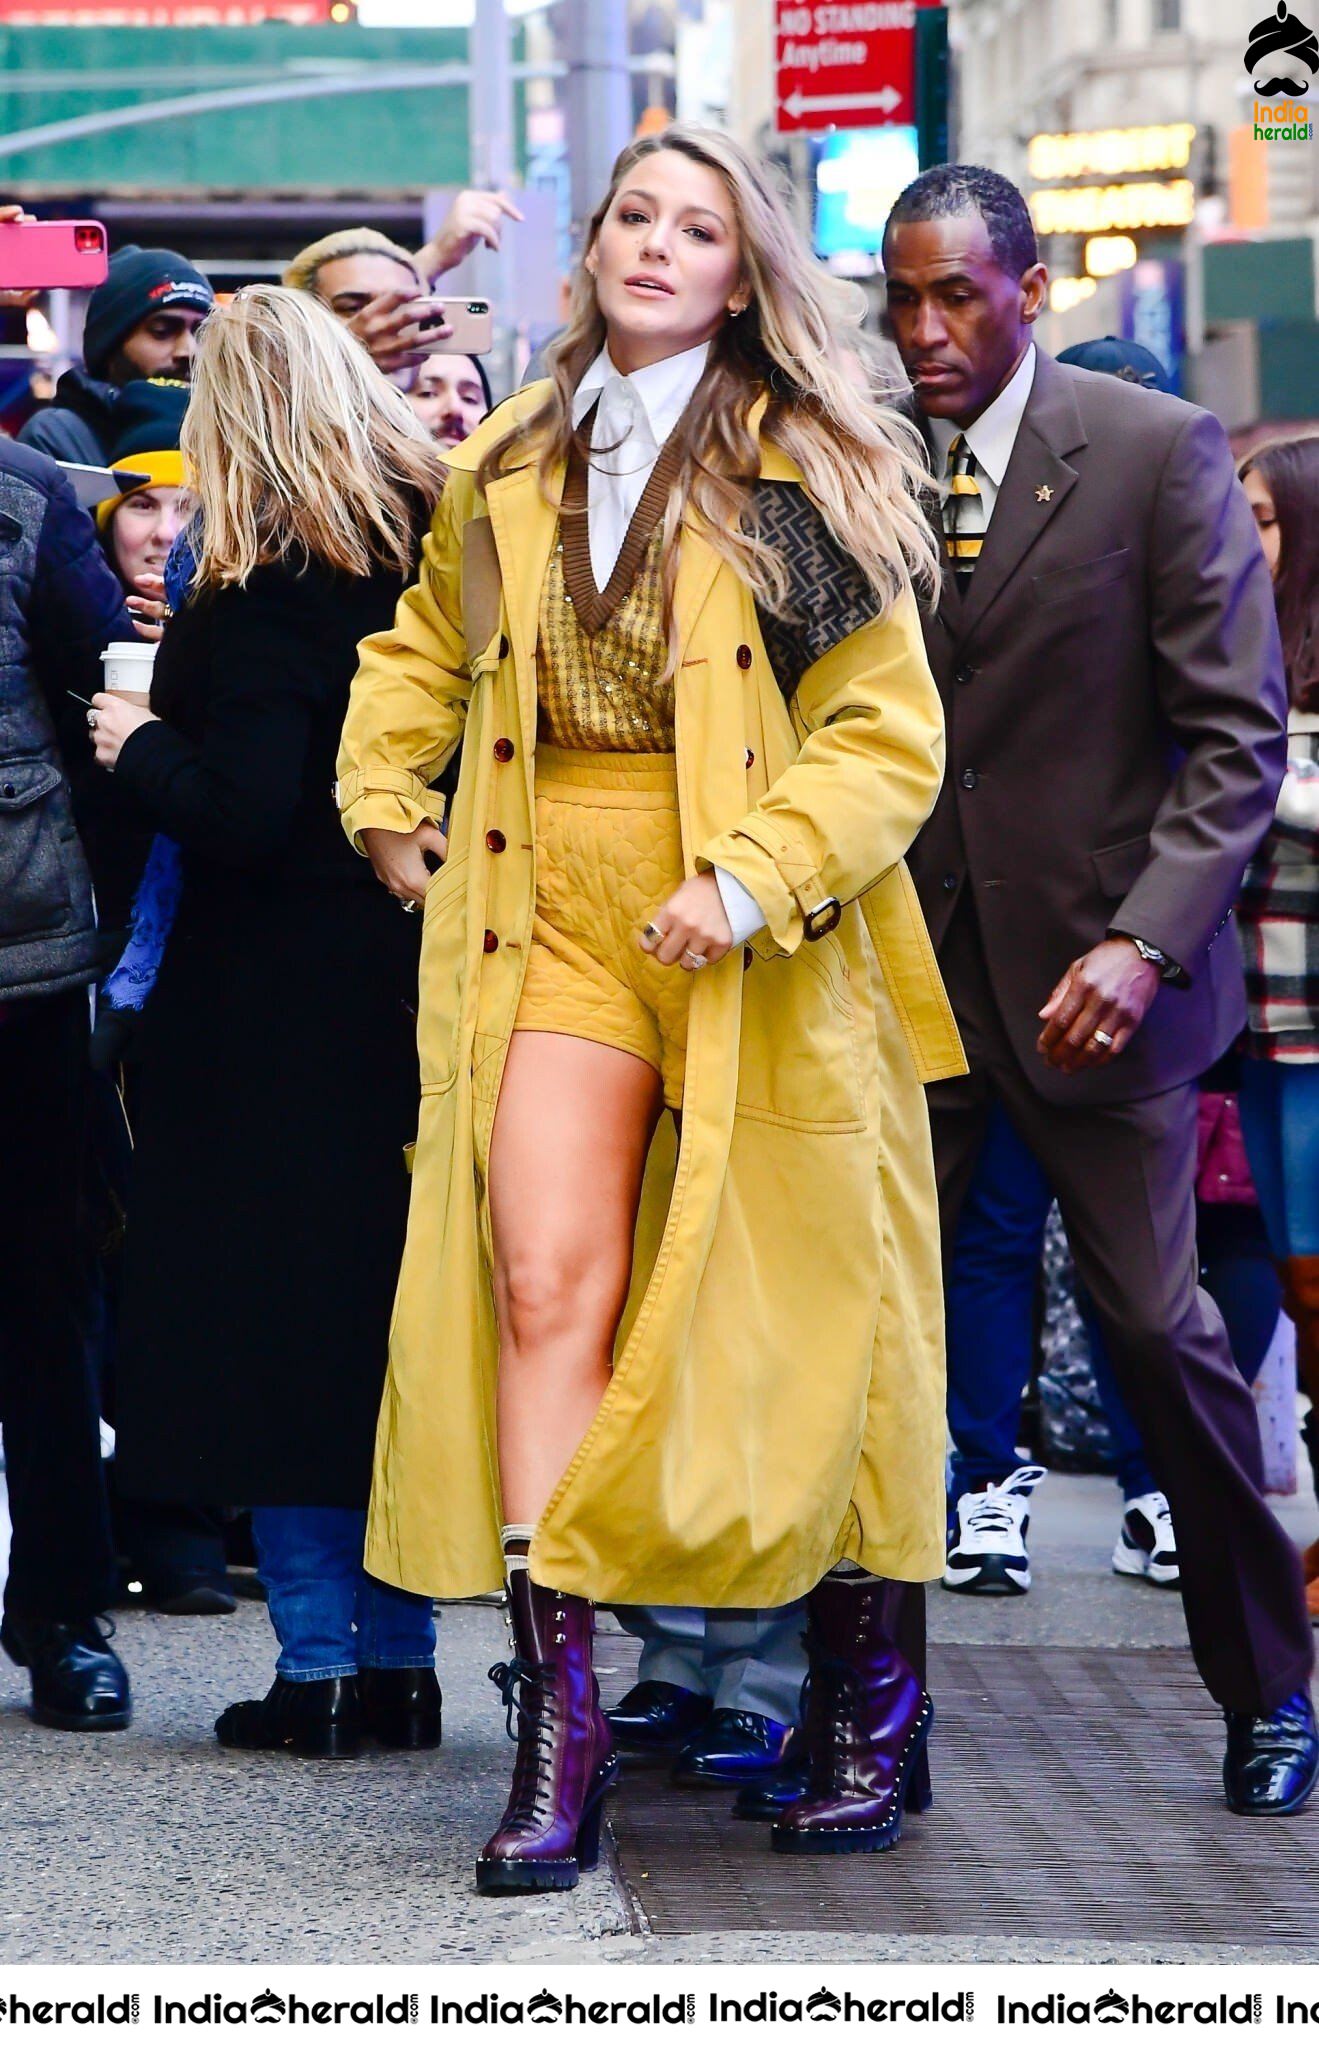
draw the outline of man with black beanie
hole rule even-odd
[[[90,294],[83,336],[84,368],[69,368],[59,380],[54,403],[29,420],[16,438],[60,460],[93,465],[105,464],[116,435],[115,414],[122,386],[134,380],[154,378],[190,379],[196,330],[215,302],[212,288],[201,272],[174,251],[128,245],[113,253],[105,280]]]

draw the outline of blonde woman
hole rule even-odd
[[[508,1579],[515,1656],[498,1674],[520,1737],[511,1801],[476,1870],[485,1891],[567,1887],[596,1854],[601,1805],[616,1768],[591,1668],[591,1601],[769,1607],[811,1592],[810,1792],[774,1826],[774,1845],[793,1852],[891,1846],[932,1714],[918,1678],[880,1629],[880,1575],[919,1581],[942,1568],[944,1427],[937,1215],[922,1080],[961,1070],[960,1049],[902,861],[939,788],[944,736],[913,594],[935,575],[916,441],[898,418],[869,404],[851,372],[860,296],[813,264],[764,174],[725,136],[678,126],[626,149],[594,219],[551,379],[506,404],[457,452],[417,586],[363,651],[339,759],[344,826],[396,899],[423,906],[420,1133],[378,1446],[367,1564],[400,1585],[471,1594]],[[430,880],[427,787],[466,730],[447,864]]]
[[[203,330],[182,444],[200,513],[194,592],[160,642],[149,712],[100,695],[91,714],[98,759],[183,852],[182,899],[145,1020],[121,1338],[118,1469],[125,1493],[157,1501],[249,1504],[280,1656],[269,1697],[229,1706],[216,1725],[224,1746],[326,1756],[352,1755],[364,1730],[387,1743],[421,1747],[440,1739],[430,1602],[368,1580],[361,1566],[371,1447],[406,1206],[404,1147],[415,1127],[417,938],[344,845],[331,800],[335,752],[360,638],[386,621],[415,571],[418,543],[443,481],[439,459],[405,403],[330,312],[302,293],[258,285],[213,314]]]

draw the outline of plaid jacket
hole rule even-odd
[[[1248,999],[1250,1048],[1256,1055],[1286,1061],[1319,1061],[1319,715],[1291,712],[1288,723],[1288,765],[1272,827],[1246,873],[1238,913]]]

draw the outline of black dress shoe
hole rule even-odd
[[[1319,1778],[1319,1735],[1309,1691],[1301,1689],[1268,1713],[1256,1716],[1227,1711],[1227,1745],[1223,1774],[1227,1804],[1235,1814],[1263,1817],[1294,1814],[1306,1804]]]
[[[757,1714],[719,1708],[711,1714],[703,1729],[686,1744],[675,1761],[673,1782],[682,1786],[742,1786],[775,1772],[790,1758],[795,1728]]]
[[[708,1696],[665,1682],[645,1681],[634,1686],[615,1708],[605,1713],[618,1750],[629,1757],[663,1761],[676,1755],[710,1719],[714,1708]]]
[[[277,1677],[266,1699],[242,1701],[228,1706],[215,1723],[215,1733],[222,1747],[250,1751],[283,1750],[305,1758],[347,1759],[359,1754],[361,1717],[357,1676],[352,1676],[300,1682]]]
[[[442,1731],[442,1694],[434,1668],[364,1668],[359,1671],[358,1684],[363,1731],[384,1747],[407,1750],[431,1749],[440,1746]]]
[[[212,1617],[230,1615],[236,1611],[237,1601],[225,1582],[207,1576],[143,1582],[142,1603],[149,1611],[174,1616]]]
[[[32,1719],[44,1726],[67,1731],[113,1731],[127,1728],[131,1718],[131,1699],[128,1675],[118,1656],[109,1648],[109,1636],[94,1617],[76,1622],[59,1622],[7,1615],[0,1630],[0,1641],[13,1661],[31,1671]]]

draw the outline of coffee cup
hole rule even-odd
[[[120,696],[127,702],[147,708],[149,704],[153,665],[157,649],[155,642],[110,642],[101,655],[104,674],[103,686],[106,692]]]

